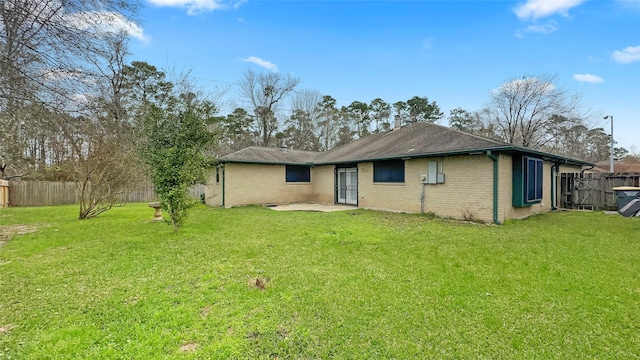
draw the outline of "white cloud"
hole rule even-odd
[[[41,75],[45,80],[50,81],[58,81],[65,80],[73,78],[79,78],[85,75],[81,69],[70,70],[64,69],[49,69],[41,71]]]
[[[250,56],[248,57],[242,60],[242,61],[256,64],[269,70],[274,72],[278,72],[277,66],[274,64],[270,62],[254,56]]]
[[[88,12],[82,12],[65,14],[63,19],[73,26],[81,30],[88,31],[92,31],[96,33],[110,32],[112,33],[119,32],[123,32],[142,41],[147,41],[148,39],[143,30],[139,25],[126,19],[123,15],[115,12],[97,12],[92,11]]]
[[[576,80],[581,82],[585,82],[593,84],[601,83],[605,81],[600,77],[596,75],[586,73],[584,74],[574,74],[573,77]]]
[[[72,100],[77,103],[84,104],[88,103],[89,99],[88,98],[85,94],[81,94],[77,93],[71,96],[71,100]]]
[[[615,62],[627,64],[627,63],[631,63],[636,61],[640,61],[640,46],[629,46],[621,50],[614,51],[612,58]]]
[[[640,9],[640,0],[617,0],[616,3],[620,6],[624,8],[638,10],[636,9]]]
[[[186,8],[189,15],[193,15],[231,8],[237,8],[247,0],[146,0],[150,3],[157,6],[166,7],[177,7]]]
[[[556,31],[557,30],[556,23],[552,21],[546,24],[542,25],[531,25],[524,29],[525,32],[535,33],[546,34],[550,34]]]
[[[514,9],[514,11],[518,18],[522,20],[534,20],[557,14],[567,17],[569,10],[582,4],[585,0],[529,0],[525,3],[520,5]]]

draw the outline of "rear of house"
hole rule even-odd
[[[208,204],[229,207],[252,204],[268,204],[309,203],[354,205],[359,208],[416,213],[432,213],[444,217],[500,223],[507,219],[520,218],[556,207],[559,172],[579,172],[589,163],[525,149],[428,123],[418,123],[384,133],[376,134],[324,153],[268,148],[251,147],[222,158],[211,180],[211,192],[207,197]]]

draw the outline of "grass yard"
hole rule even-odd
[[[358,210],[330,213],[302,212],[279,212],[257,207],[226,209],[196,208],[179,234],[163,223],[149,223],[154,211],[145,204],[133,204],[107,212],[92,220],[76,221],[77,207],[13,208],[0,210],[0,286],[0,359],[207,359],[244,358],[361,359],[367,358],[498,359],[640,359],[640,219],[585,212],[549,213],[497,226],[452,222],[424,216]]]

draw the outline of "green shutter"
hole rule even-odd
[[[515,207],[525,207],[542,202],[543,187],[542,189],[543,179],[543,160],[541,159],[525,156],[514,156],[512,159],[513,163],[512,182],[513,187],[512,196],[512,205]]]
[[[512,159],[513,168],[512,171],[512,205],[515,207],[521,207],[526,206],[525,197],[525,193],[526,189],[525,185],[524,156],[513,156]]]

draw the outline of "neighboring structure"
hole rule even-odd
[[[303,202],[352,205],[361,208],[416,213],[434,213],[440,216],[462,219],[472,219],[500,223],[507,219],[520,218],[557,207],[558,173],[580,173],[584,166],[594,166],[587,162],[532,150],[470,134],[431,123],[415,123],[391,131],[375,134],[325,152],[313,152],[271,148],[249,147],[221,158],[208,186],[206,200],[208,204],[229,207],[251,204],[282,204]]]

